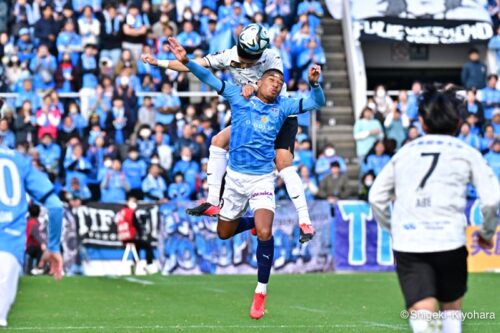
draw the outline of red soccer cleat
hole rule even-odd
[[[262,318],[265,313],[265,304],[266,296],[268,295],[261,293],[255,293],[254,296],[250,311],[250,317],[257,320],[261,318]]]
[[[192,208],[186,209],[186,213],[190,215],[197,216],[209,216],[213,217],[218,216],[220,211],[220,207],[219,206],[215,206],[207,202],[203,202],[198,206]]]
[[[250,233],[254,236],[258,235],[257,234],[256,228],[255,227],[250,229]]]
[[[307,224],[303,223],[304,224],[299,224],[300,230],[300,234],[299,241],[300,243],[304,243],[309,241],[313,238],[315,234],[315,230],[313,226],[311,224]]]

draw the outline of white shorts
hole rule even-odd
[[[0,251],[0,326],[6,326],[7,316],[11,306],[14,302],[17,291],[18,280],[22,270],[21,266],[15,257],[15,256],[8,252]]]
[[[222,207],[219,214],[219,218],[226,221],[231,221],[242,217],[249,206],[253,212],[259,209],[266,209],[275,212],[275,197],[274,193],[275,187],[275,177],[274,172],[262,175],[257,175],[243,174],[227,168],[227,172],[225,180],[225,187],[223,197]]]

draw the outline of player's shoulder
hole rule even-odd
[[[282,61],[281,57],[275,50],[268,48],[267,47],[263,53],[260,59],[259,58],[259,62],[261,62],[265,65],[269,66],[269,68],[274,68],[274,67],[277,63],[281,65]]]
[[[230,59],[235,55],[237,55],[237,51],[236,46],[235,46],[231,48],[218,51],[209,54],[205,57],[219,58],[226,59]]]
[[[0,147],[0,159],[4,161],[3,164],[5,165],[5,163],[10,163],[5,161],[10,161],[16,165],[18,170],[23,172],[27,170],[31,163],[31,158],[15,150],[10,149],[2,147]]]

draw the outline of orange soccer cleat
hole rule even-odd
[[[304,243],[309,241],[313,238],[315,234],[315,230],[313,226],[311,224],[307,224],[303,223],[304,224],[299,224],[300,230],[300,234],[299,241],[300,243]]]
[[[209,216],[213,217],[218,216],[220,211],[220,207],[218,206],[213,205],[207,202],[203,202],[198,206],[192,208],[186,209],[186,213],[190,215],[197,216]]]
[[[257,320],[263,317],[264,314],[266,310],[265,309],[265,304],[266,296],[268,295],[261,293],[255,293],[254,296],[250,311],[250,317]]]

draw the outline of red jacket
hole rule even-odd
[[[27,223],[26,233],[27,239],[26,244],[26,248],[31,247],[29,246],[36,247],[41,247],[41,245],[43,241],[40,235],[39,228],[40,228],[40,224],[37,218],[28,218]]]
[[[129,207],[125,207],[119,211],[116,216],[117,227],[118,231],[118,239],[123,242],[127,242],[135,240],[137,234],[137,230],[134,224],[134,219],[135,211]]]

